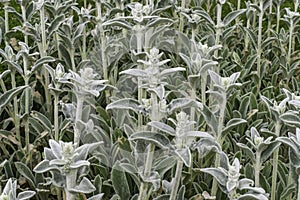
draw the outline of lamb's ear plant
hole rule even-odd
[[[228,198],[231,200],[240,200],[244,199],[259,200],[268,200],[268,195],[263,188],[257,187],[253,187],[254,182],[250,179],[246,178],[239,179],[241,175],[240,172],[241,167],[240,162],[236,157],[231,165],[227,156],[224,152],[220,152],[220,164],[218,168],[207,168],[201,169],[201,171],[209,174],[215,177],[218,182],[220,188],[223,192],[227,194]],[[242,192],[246,190],[246,193]]]
[[[17,180],[13,180],[11,177],[7,182],[1,194],[0,195],[0,199],[3,200],[22,200],[31,199],[35,194],[35,192],[33,191],[26,191],[18,193],[17,192],[18,185],[17,184]]]
[[[237,143],[238,146],[244,151],[246,156],[250,158],[253,164],[255,175],[254,174],[255,180],[255,187],[260,187],[260,174],[263,164],[272,154],[275,149],[279,147],[280,143],[271,139],[274,138],[271,136],[265,139],[259,133],[255,127],[251,127],[250,132],[250,137],[246,138],[250,145],[250,147],[242,143]]]
[[[293,177],[294,180],[298,180],[298,185],[297,200],[299,200],[300,198],[300,173],[299,169],[300,165],[299,152],[300,148],[299,144],[300,138],[300,129],[298,128],[296,128],[296,134],[289,133],[288,136],[289,137],[278,137],[276,140],[285,144],[289,146],[290,149],[289,154],[289,158],[294,168],[295,172],[295,173],[297,176],[298,177]]]
[[[76,199],[76,194],[81,193],[91,193],[96,189],[89,179],[85,177],[87,174],[90,163],[87,159],[88,154],[90,150],[100,144],[101,142],[90,144],[85,144],[78,147],[74,143],[70,142],[65,142],[61,141],[57,142],[53,140],[49,140],[49,144],[50,148],[44,148],[45,159],[37,165],[34,169],[35,173],[40,173],[51,172],[52,178],[48,181],[55,186],[64,189],[65,193],[65,200],[72,200]]]

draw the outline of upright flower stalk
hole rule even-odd
[[[264,6],[264,2],[263,0],[259,0],[259,7],[260,9],[258,23],[258,31],[257,48],[257,65],[258,83],[258,91],[260,91],[262,75],[261,67],[262,47],[262,33],[263,25],[262,27],[264,13],[264,9],[263,4]]]

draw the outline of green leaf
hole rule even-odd
[[[238,145],[246,155],[246,157],[249,157],[253,162],[255,159],[255,157],[253,151],[246,145],[242,143],[237,143],[237,147]]]
[[[215,24],[211,17],[210,17],[209,13],[208,13],[203,10],[199,10],[198,12],[197,10],[197,14],[201,16],[200,17],[204,18],[210,25],[215,26]]]
[[[31,116],[35,119],[39,121],[44,127],[46,129],[50,132],[52,131],[52,124],[50,120],[44,115],[41,113],[36,111],[32,111]]]
[[[25,192],[20,192],[17,197],[18,200],[24,200],[32,198],[36,193],[37,192],[31,191],[23,191]]]
[[[89,179],[85,177],[82,177],[84,178],[80,181],[79,185],[75,186],[74,188],[70,188],[69,191],[77,193],[90,193],[96,190],[95,186],[91,183]]]
[[[31,171],[28,167],[28,166],[21,162],[15,162],[15,164],[17,171],[29,181],[32,186],[36,186],[34,182],[35,179],[34,176]]]
[[[245,194],[241,195],[241,196],[236,199],[238,200],[268,200],[268,197],[264,196],[266,195],[260,194]]]
[[[268,145],[266,149],[261,153],[261,157],[260,162],[263,163],[269,158],[275,149],[279,147],[280,146],[280,142],[274,141],[269,144]]]
[[[170,134],[170,135],[175,136],[175,129],[172,127],[164,123],[156,121],[151,121],[153,122],[149,122],[148,125],[150,125],[150,126],[155,128],[163,132]]]
[[[180,150],[178,149],[179,150],[175,150],[176,155],[180,158],[187,167],[190,167],[191,165],[192,160],[191,153],[189,148],[185,148]]]
[[[280,120],[281,120],[285,123],[289,125],[296,126],[296,127],[300,127],[300,121],[299,112],[291,111],[287,111],[286,113],[282,114],[279,116]]]
[[[247,123],[247,121],[243,119],[239,118],[234,118],[230,120],[229,120],[226,125],[222,132],[222,134],[223,134],[242,124]]]
[[[125,173],[123,169],[119,166],[120,162],[118,160],[113,167],[111,173],[111,177],[114,190],[120,197],[123,200],[129,200],[129,199],[131,196],[127,178]]]
[[[233,11],[229,13],[225,16],[224,21],[223,19],[224,26],[227,26],[240,15],[246,12],[246,9],[241,9],[239,10]]]
[[[120,71],[120,75],[124,74],[133,76],[137,77],[141,77],[144,78],[148,77],[148,73],[144,70],[138,69],[127,69],[129,70],[125,70],[121,72]]]
[[[102,200],[102,198],[104,195],[104,193],[100,193],[102,194],[98,194],[91,197],[86,200]]]
[[[47,63],[52,62],[56,61],[54,60],[56,59],[50,56],[46,56],[44,57],[43,57],[37,60],[33,66],[31,70],[31,74],[36,71],[40,67]]]
[[[216,178],[216,179],[220,185],[225,186],[226,186],[227,180],[228,180],[227,176],[224,172],[224,171],[221,170],[216,168],[203,168],[205,169],[200,169],[202,172],[207,173],[211,175],[215,178]]]
[[[291,193],[296,190],[296,186],[295,184],[291,184],[286,187],[284,189],[281,193],[280,198],[281,199],[285,199],[289,196],[290,196]]]
[[[153,132],[141,131],[143,132],[139,132],[132,134],[129,139],[130,140],[141,140],[155,144],[157,146],[158,146],[163,149],[167,149],[170,144],[170,143],[169,139],[165,136],[159,133]]]
[[[178,99],[174,99],[169,103],[168,108],[169,108],[169,112],[171,112],[171,113],[177,109],[180,109],[194,107],[199,108],[201,109],[203,105],[199,102],[191,99],[185,98],[176,98]]]
[[[185,196],[184,198],[185,195],[185,191],[186,191],[185,185],[182,185],[180,188],[176,197],[176,200],[185,200]]]
[[[107,104],[106,110],[113,109],[111,110],[118,109],[122,109],[131,110],[137,113],[138,113],[143,110],[140,104],[137,100],[130,98],[125,98],[123,99],[117,100],[113,102],[108,105]]]
[[[198,131],[190,131],[186,133],[185,136],[188,137],[194,137],[207,138],[214,139],[214,137],[210,134],[206,132]]]
[[[47,39],[50,39],[53,33],[58,30],[59,27],[63,22],[65,18],[65,15],[63,14],[59,14],[61,15],[55,16],[55,19],[51,21],[51,22],[48,28],[47,29]]]
[[[15,88],[14,88],[7,91],[3,94],[0,97],[0,113],[1,113],[6,105],[17,95],[27,87],[28,86],[20,86]]]
[[[115,26],[123,28],[130,30],[132,29],[132,26],[127,22],[123,20],[119,20],[111,19],[113,20],[109,20],[103,23],[102,25],[105,26]]]
[[[60,171],[58,167],[56,166],[50,166],[49,161],[50,160],[44,160],[38,164],[33,170],[34,172],[38,173],[42,173],[53,170],[57,170]]]

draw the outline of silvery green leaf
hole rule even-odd
[[[76,169],[84,166],[89,166],[90,164],[90,162],[88,161],[83,160],[79,160],[79,161],[74,162],[70,164],[70,168],[72,169]]]
[[[12,72],[10,70],[7,70],[3,71],[0,75],[0,80],[4,80],[4,77]]]
[[[166,133],[171,134],[169,135],[175,136],[175,129],[172,127],[164,123],[156,121],[152,121],[148,123],[148,125]]]
[[[102,194],[98,194],[91,197],[86,200],[102,200],[102,198],[104,195],[104,193],[100,193]]]
[[[248,188],[254,184],[254,181],[250,179],[246,178],[242,178],[244,179],[239,180],[239,189],[242,190],[246,187]]]
[[[17,95],[24,90],[27,86],[21,86],[14,88],[7,91],[3,94],[1,95],[0,93],[0,113],[1,113],[5,106]]]
[[[61,145],[54,140],[52,139],[49,140],[49,145],[53,154],[54,154],[56,158],[62,158],[62,150]]]
[[[201,169],[199,170],[205,173],[207,173],[211,175],[215,178],[216,178],[216,179],[220,185],[225,186],[227,182],[228,178],[227,179],[227,174],[225,174],[223,170],[216,168],[203,168],[205,169]]]
[[[118,100],[117,100],[113,102],[108,105],[107,104],[106,110],[113,109],[124,109],[131,110],[137,113],[142,110],[140,103],[136,100],[131,98],[126,98]]]
[[[80,185],[75,186],[74,188],[70,188],[69,190],[70,192],[81,193],[90,193],[96,190],[95,186],[90,182],[90,180],[85,177],[83,177],[79,184]]]
[[[293,142],[290,138],[284,137],[279,137],[275,139],[277,140],[276,141],[282,142],[283,143],[289,146],[291,149],[296,155],[300,155],[300,149],[298,145]]]
[[[170,142],[168,138],[162,134],[155,132],[151,132],[143,131],[141,132],[137,132],[131,135],[129,139],[130,140],[141,140],[155,144],[155,145],[161,147],[159,148],[166,149],[170,144]]]
[[[180,56],[189,68],[192,68],[191,59],[186,55],[182,53],[179,53]]]
[[[46,147],[45,149],[44,147],[44,155],[46,160],[50,160],[49,161],[57,158],[53,153],[51,149]]]
[[[154,164],[154,169],[159,173],[162,178],[164,174],[176,164],[176,160],[175,156],[167,156],[167,157],[157,163]]]
[[[15,164],[17,171],[29,181],[32,186],[36,186],[34,182],[35,182],[35,178],[31,171],[28,167],[28,166],[21,162],[15,162]]]
[[[228,180],[226,184],[226,188],[228,192],[230,192],[235,189],[237,189],[238,183],[237,181],[229,180]]]
[[[299,108],[300,108],[300,101],[298,100],[290,100],[289,103],[290,104],[295,106]]]
[[[161,195],[160,195],[154,198],[153,200],[169,200],[170,198],[170,194],[163,194]]]
[[[195,107],[199,109],[202,109],[203,106],[202,103],[199,102],[191,99],[185,98],[176,98],[178,99],[174,99],[169,103],[168,108],[169,108],[169,112],[171,112],[171,114],[174,110],[178,109],[181,109],[189,107],[189,108],[191,107]]]
[[[117,161],[114,165],[111,172],[112,185],[116,193],[120,196],[122,200],[129,200],[130,196],[131,196],[127,178],[125,173],[123,169],[119,166],[121,162]]]
[[[244,194],[238,197],[237,200],[267,200],[270,199],[266,196],[262,194],[257,194],[253,193],[255,194],[251,194],[245,193],[247,194]]]
[[[62,111],[66,118],[68,118],[72,120],[73,121],[75,120],[76,112],[76,108],[74,104],[68,103],[67,104],[63,103],[62,104]]]
[[[50,56],[46,56],[44,57],[43,57],[37,60],[34,64],[31,69],[31,73],[30,71],[31,74],[34,72],[40,67],[47,63],[56,61],[55,58],[54,58]]]
[[[219,63],[216,61],[211,61],[209,62],[204,64],[201,68],[199,72],[200,76],[201,75],[205,72],[206,72],[214,66],[215,66]]]
[[[242,124],[247,123],[247,121],[243,119],[239,118],[233,118],[229,120],[226,125],[222,132],[223,135],[225,133],[236,127],[240,126]]]
[[[206,132],[198,131],[190,131],[186,133],[185,136],[188,137],[194,137],[209,138],[214,139],[214,137],[210,134]]]
[[[214,135],[216,136],[218,131],[218,124],[215,114],[213,113],[212,112],[207,106],[203,105],[203,109],[201,111],[204,117],[207,124],[211,129]]]
[[[238,145],[246,155],[248,157],[253,161],[255,160],[255,157],[253,151],[246,145],[242,143],[237,143],[237,147]]]
[[[187,167],[190,167],[191,165],[192,159],[190,150],[187,146],[187,148],[180,149],[176,149],[175,151],[176,155],[180,158]]]
[[[221,83],[221,76],[215,72],[211,70],[208,70],[208,72],[212,80],[215,84],[220,85]]]
[[[176,68],[171,68],[163,70],[160,75],[163,76],[169,75],[169,74],[181,71],[186,71],[186,69],[182,67],[174,67]]]
[[[148,176],[143,175],[145,174],[140,174],[143,181],[146,182],[151,183],[153,186],[153,190],[156,191],[160,188],[160,184],[161,180],[160,175],[155,171],[154,171]]]
[[[227,155],[227,153],[226,155],[223,151],[219,151],[221,152],[218,152],[220,156],[219,165],[224,172],[224,168],[226,170],[229,170],[230,166],[229,159]],[[235,165],[235,162],[237,162],[235,158],[233,165]],[[239,169],[238,170],[239,172]]]
[[[19,193],[17,197],[18,200],[24,200],[29,199],[35,195],[37,193],[33,191],[25,191],[20,193]]]
[[[259,146],[258,150],[256,150],[261,152],[261,157],[260,162],[263,163],[269,158],[275,149],[279,147],[280,146],[280,142],[274,141],[268,144],[261,143]],[[263,146],[264,144],[264,148]]]
[[[247,11],[247,9],[239,9],[241,10],[236,10],[231,12],[226,15],[223,21],[225,27],[226,26],[227,26],[234,20],[239,16]]]
[[[186,189],[185,185],[182,185],[179,190],[177,194],[176,200],[184,200],[185,199],[184,195],[185,196]]]
[[[65,15],[64,14],[60,14],[60,15],[55,16],[55,19],[51,21],[49,27],[47,29],[47,39],[51,39],[50,38],[54,32],[56,32],[61,24],[62,24],[65,18]]]
[[[34,166],[36,167],[32,170],[37,173],[42,173],[53,170],[57,170],[60,171],[58,167],[56,166],[52,166],[50,165],[48,160],[44,160],[41,162],[36,166]]]
[[[53,131],[52,130],[52,124],[50,120],[44,115],[41,113],[37,111],[32,111],[31,114],[31,116],[42,124],[44,128],[45,129],[49,132]]]
[[[50,161],[49,164],[50,165],[61,166],[66,165],[68,161],[66,160],[58,159],[54,159]]]
[[[285,123],[289,125],[294,125],[292,126],[300,127],[300,121],[299,112],[293,111],[288,111],[284,113],[279,116],[280,120],[281,120]]]
[[[211,26],[215,26],[215,24],[211,17],[210,17],[209,13],[205,12],[207,11],[202,10],[198,10],[197,13],[199,15],[203,18],[205,19],[203,20],[206,20]]]
[[[119,20],[111,19],[113,20],[109,20],[103,23],[102,25],[105,26],[115,26],[124,28],[130,30],[132,29],[132,26],[127,22],[123,20]]]
[[[153,92],[158,96],[160,100],[164,99],[165,95],[165,89],[163,85],[161,83],[158,87],[154,88],[148,89],[149,92]]]

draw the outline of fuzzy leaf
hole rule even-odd
[[[38,164],[33,170],[34,172],[38,173],[42,173],[53,170],[59,170],[59,168],[55,166],[50,166],[50,165],[48,160],[44,160]]]
[[[56,61],[55,58],[54,58],[50,56],[46,56],[44,57],[43,57],[37,60],[31,70],[31,74],[42,66],[47,63]]]
[[[151,121],[153,122],[149,122],[148,125],[166,133],[171,134],[169,135],[175,136],[175,129],[172,127],[164,123],[156,121]]]
[[[5,106],[17,95],[23,90],[27,87],[25,86],[21,86],[14,88],[7,91],[3,94],[0,97],[0,113],[1,113]]]
[[[201,172],[207,173],[211,175],[216,178],[216,179],[220,185],[225,186],[226,186],[227,180],[228,180],[227,176],[222,170],[214,168],[205,168],[200,170],[203,171]]]
[[[17,197],[18,200],[24,200],[29,199],[35,195],[37,193],[33,191],[25,191],[20,193],[19,193]]]
[[[12,61],[6,60],[2,63],[5,64],[6,64],[10,67],[16,70],[19,74],[23,75],[23,70],[21,66],[17,63]]]
[[[299,113],[297,112],[289,111],[285,113],[280,115],[279,117],[283,122],[287,124],[297,126],[295,127],[300,127],[300,120]]]
[[[246,12],[246,9],[241,9],[239,10],[233,11],[229,13],[225,16],[224,21],[223,19],[224,26],[227,26],[240,15]]]
[[[171,68],[163,70],[160,75],[163,76],[169,75],[169,74],[181,71],[185,71],[186,69],[182,67],[174,67],[176,68]]]
[[[190,150],[189,148],[185,148],[180,150],[175,150],[175,152],[179,158],[183,161],[186,166],[189,167],[191,166],[192,159]]]
[[[31,114],[32,117],[37,120],[42,124],[44,128],[48,130],[50,133],[52,130],[52,124],[51,122],[46,116],[39,112],[35,111],[34,110]]]
[[[119,165],[120,164],[118,160],[113,167],[112,170],[111,174],[112,184],[115,191],[121,198],[122,199],[127,200],[129,199],[131,195],[130,193],[130,189],[128,184],[128,180],[127,180],[125,172],[123,170]]]
[[[130,136],[129,140],[143,140],[154,144],[164,149],[168,148],[168,147],[170,143],[169,139],[165,136],[159,133],[153,132],[149,132],[143,131],[145,132],[139,132],[135,133]]]
[[[280,142],[274,141],[272,142],[269,144],[268,144],[266,149],[261,153],[261,157],[260,162],[263,163],[269,158],[275,149],[279,147],[280,146]]]
[[[269,198],[262,194],[244,194],[240,196],[236,199],[239,200],[268,200]]]
[[[104,195],[104,193],[100,193],[102,194],[98,194],[91,197],[86,200],[102,200],[102,198]]]
[[[246,155],[248,157],[253,161],[255,160],[255,157],[253,151],[246,145],[242,143],[237,143],[237,147],[238,145]]]
[[[226,125],[222,132],[222,134],[226,133],[227,132],[236,127],[237,127],[242,124],[247,123],[247,121],[243,119],[239,118],[234,118],[230,120],[229,120]]]
[[[31,171],[28,167],[28,166],[21,162],[16,162],[15,164],[17,171],[29,181],[32,186],[35,186],[34,180],[35,180],[34,176]]]
[[[214,137],[210,134],[206,132],[198,131],[190,131],[186,133],[185,136],[188,137],[196,137],[205,138],[209,138],[214,139]]]
[[[106,110],[113,109],[122,109],[131,110],[137,113],[142,110],[142,109],[139,102],[137,100],[130,98],[125,98],[123,99],[117,100],[113,102],[108,105],[107,104]]]
[[[189,108],[192,107],[200,108],[201,109],[203,105],[199,102],[191,99],[185,98],[176,98],[178,99],[174,99],[169,103],[168,108],[169,106],[169,112],[172,112],[177,109],[181,109],[189,107]]]
[[[85,177],[83,177],[83,178],[79,184],[80,185],[78,185],[73,188],[69,189],[69,191],[77,193],[90,193],[96,190],[95,186],[90,182],[90,180]]]

